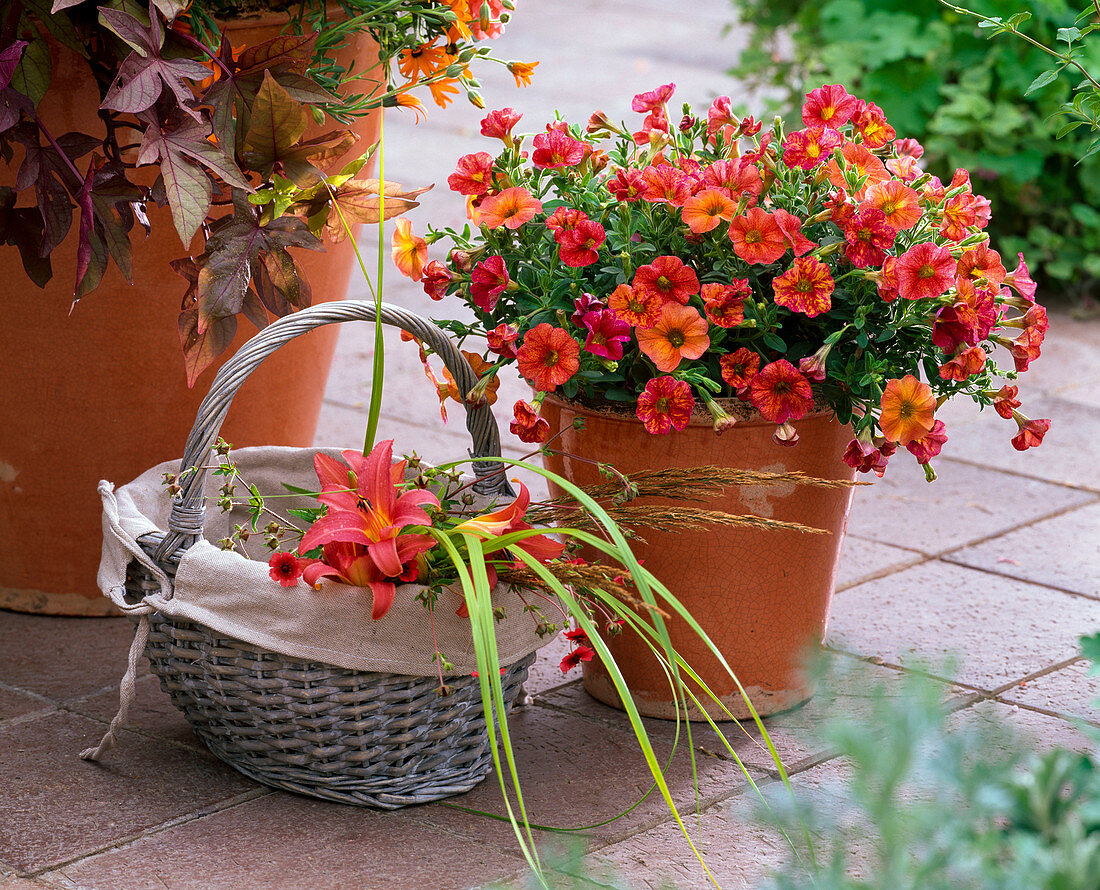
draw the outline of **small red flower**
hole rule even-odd
[[[719,361],[721,378],[732,388],[739,393],[747,388],[760,369],[760,356],[743,346],[735,351],[720,357]]]
[[[279,582],[283,587],[292,587],[296,585],[303,572],[303,567],[298,559],[294,554],[287,552],[274,552],[269,560],[269,574],[272,579]]]
[[[451,190],[467,196],[479,196],[487,193],[491,185],[494,159],[487,151],[463,156],[458,161],[456,171],[448,177],[448,185]]]
[[[562,659],[559,666],[563,674],[576,667],[582,662],[590,662],[596,653],[594,649],[587,645],[581,644],[575,647],[565,656]]]
[[[632,110],[638,113],[646,113],[659,109],[667,103],[675,91],[675,83],[670,83],[656,87],[652,90],[637,94],[633,98],[631,106]]]
[[[831,309],[831,295],[835,286],[827,265],[809,256],[795,258],[792,268],[773,280],[774,300],[776,304],[804,314],[808,317],[815,317]]]
[[[560,129],[551,129],[546,132],[537,134],[533,140],[532,164],[536,167],[544,169],[571,167],[581,163],[585,156],[585,145]]]
[[[681,208],[692,195],[692,185],[687,175],[681,170],[669,164],[657,164],[641,170],[643,187],[641,198],[652,203],[664,203]]]
[[[840,85],[824,85],[807,93],[802,112],[802,121],[808,127],[830,128],[838,130],[852,119],[859,107],[859,100],[850,94]]]
[[[755,199],[763,190],[763,184],[758,167],[744,158],[729,160],[719,160],[707,167],[702,173],[702,184],[706,187],[725,190],[732,199],[746,194]]]
[[[421,281],[425,293],[434,300],[442,300],[446,294],[448,286],[455,276],[439,261],[433,260],[424,267],[421,276]]]
[[[874,472],[877,477],[883,477],[889,458],[896,450],[896,446],[884,444],[881,449],[877,448],[871,443],[855,438],[850,441],[842,458],[844,463],[861,473]]]
[[[623,170],[607,181],[606,187],[619,202],[633,202],[641,200],[645,185],[641,172],[636,170]]]
[[[694,400],[689,383],[668,376],[662,376],[648,381],[643,392],[638,398],[636,415],[643,423],[649,434],[667,434],[673,430],[682,430],[689,423],[694,406]]]
[[[712,323],[724,328],[731,328],[740,325],[744,318],[744,300],[752,293],[747,279],[735,279],[732,284],[711,283],[703,284],[701,290],[706,316]]]
[[[520,372],[538,391],[551,391],[571,378],[579,368],[580,345],[563,329],[544,322],[527,332],[517,354],[517,364]]]
[[[674,302],[686,305],[692,296],[699,293],[700,284],[696,273],[676,256],[659,256],[652,263],[637,268],[633,282],[635,291],[640,290],[656,295],[666,302]]]
[[[955,273],[955,263],[948,249],[929,242],[924,242],[914,246],[898,257],[894,268],[900,296],[910,300],[934,298],[944,293],[953,284]]]
[[[979,346],[974,345],[960,352],[939,368],[938,372],[941,379],[949,379],[961,382],[978,373],[984,368],[987,356],[984,350]]]
[[[570,267],[579,268],[590,265],[599,259],[598,251],[606,237],[604,228],[597,222],[586,219],[577,223],[572,230],[562,231],[559,240],[559,255],[562,262]]]
[[[989,285],[1000,286],[1006,277],[1006,271],[1001,261],[1000,254],[988,247],[988,243],[983,243],[963,253],[958,261],[956,273],[957,277],[976,281],[984,278]]]
[[[970,234],[970,227],[977,226],[977,214],[972,195],[966,194],[960,194],[947,199],[941,207],[942,220],[939,231],[942,236],[952,241],[961,241]]]
[[[708,111],[707,122],[707,140],[711,142],[720,130],[727,144],[732,140],[735,129],[739,124],[739,120],[732,114],[731,100],[729,96],[718,96],[712,103]]]
[[[604,309],[599,311],[587,312],[582,319],[582,325],[588,332],[584,348],[593,355],[613,361],[620,361],[623,356],[623,343],[630,340],[630,325],[615,314],[614,310]]]
[[[945,426],[941,420],[935,420],[931,429],[922,436],[907,443],[906,447],[914,456],[919,464],[926,464],[933,458],[939,455],[948,438],[944,432]]]
[[[784,234],[773,215],[758,207],[749,208],[745,216],[735,217],[730,223],[729,236],[738,257],[750,264],[769,264],[778,260],[787,250]]]
[[[785,241],[792,249],[796,257],[802,256],[815,248],[816,244],[803,236],[801,230],[802,220],[781,208],[776,208],[774,212],[774,218],[782,233]]]
[[[881,265],[886,257],[886,251],[894,244],[896,232],[888,223],[883,211],[875,207],[863,206],[850,217],[844,227],[844,232],[847,243],[845,251],[848,258],[853,265],[860,268]]]
[[[490,112],[481,122],[481,127],[480,131],[483,136],[500,139],[506,146],[511,147],[512,143],[512,131],[523,115],[510,108],[498,109]]]
[[[749,387],[749,401],[763,417],[778,424],[801,419],[813,408],[814,398],[810,382],[788,361],[780,359],[765,366],[753,377]]]
[[[608,304],[617,316],[632,326],[647,327],[653,326],[661,316],[661,310],[664,302],[658,294],[644,289],[636,289],[626,284],[620,284],[608,299]]]
[[[853,122],[863,138],[863,143],[870,148],[875,149],[881,148],[895,138],[896,132],[893,127],[888,124],[883,110],[874,103],[862,102],[862,107],[853,118]]]
[[[487,312],[491,312],[495,306],[500,294],[504,291],[511,281],[502,257],[498,255],[492,255],[476,264],[471,274],[470,294],[473,301],[478,307]]]
[[[507,323],[502,323],[494,329],[487,331],[486,337],[489,350],[504,358],[513,359],[517,357],[516,343],[519,336],[519,329]]]
[[[563,236],[575,229],[578,224],[589,219],[585,211],[569,207],[563,206],[554,210],[546,220],[546,225],[553,233],[555,241],[560,244]]]
[[[1016,397],[1018,393],[1018,387],[1013,385],[1005,385],[994,395],[993,407],[999,415],[1006,419],[1012,419],[1014,412],[1022,403]]]
[[[524,400],[518,400],[514,406],[514,417],[509,426],[510,432],[518,437],[522,442],[536,444],[544,443],[550,438],[551,432],[548,422],[542,418],[534,407]]]
[[[1047,419],[1030,420],[1017,412],[1013,414],[1017,421],[1019,432],[1011,441],[1014,448],[1019,451],[1024,451],[1032,447],[1036,447],[1041,444],[1045,435],[1050,429],[1051,421]]]
[[[1018,253],[1018,265],[1016,269],[1006,275],[1002,283],[1014,289],[1025,299],[1033,301],[1036,293],[1036,284],[1030,277],[1029,271],[1022,253]]]
[[[1031,362],[1040,357],[1044,334],[1038,327],[1026,328],[1016,340],[1009,341],[1006,345],[1013,359],[1016,371],[1021,372],[1027,370]]]
[[[806,170],[811,170],[828,160],[833,150],[842,144],[844,138],[834,129],[819,127],[811,127],[790,133],[783,142],[783,162],[790,168],[796,167]]]

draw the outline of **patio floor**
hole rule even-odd
[[[464,889],[499,880],[523,887],[526,868],[508,824],[437,804],[384,813],[325,803],[266,789],[244,778],[207,753],[143,664],[131,719],[116,748],[99,766],[78,760],[76,752],[98,741],[114,712],[132,626],[126,619],[65,619],[0,612],[0,889],[38,888],[392,888]],[[945,688],[967,716],[1020,727],[1042,745],[1086,746],[1075,720],[1100,726],[1100,677],[1087,677],[1075,641],[1100,626],[1100,323],[1055,310],[1042,357],[1020,386],[1029,416],[1054,419],[1043,447],[1020,455],[1009,446],[1010,424],[960,405],[943,409],[951,440],[936,464],[940,479],[929,486],[914,463],[898,457],[884,479],[856,494],[828,638],[837,659],[865,659],[869,671],[889,682],[924,658],[960,657],[955,685]],[[666,0],[526,0],[496,49],[505,58],[542,60],[531,89],[517,92],[504,72],[484,79],[491,107],[512,106],[525,112],[524,128],[535,129],[557,109],[573,120],[598,107],[625,116],[632,94],[674,80],[678,98],[701,105],[737,86],[720,72],[733,61],[739,35],[720,36],[730,8],[726,0],[695,0],[692,17],[668,18]],[[576,678],[557,669],[563,649],[557,642],[544,651],[527,686],[534,700],[511,720],[531,821],[561,827],[593,826],[624,810],[649,788],[648,773],[622,715],[588,698]],[[749,887],[784,854],[779,842],[740,815],[747,782],[734,761],[698,738],[701,821],[689,823],[723,888]],[[579,834],[589,875],[618,874],[626,887],[704,887],[706,881],[662,802],[651,798],[624,817]],[[484,149],[473,108],[453,108],[418,125],[392,114],[386,119],[387,177],[412,185],[441,182],[412,216],[416,231],[462,216],[444,181],[458,155]],[[388,352],[383,434],[433,460],[460,457],[467,446],[461,422],[440,427],[437,406],[412,348],[393,337]],[[316,443],[348,446],[361,440],[370,371],[370,330],[343,330]],[[794,784],[810,786],[842,774],[840,765],[809,732],[828,709],[818,699],[768,724]],[[437,309],[417,288],[389,273],[385,298],[429,315]],[[734,744],[760,784],[776,781],[775,772],[752,738],[742,737]],[[481,811],[502,812],[500,790],[493,778],[454,802]],[[669,776],[679,806],[695,807],[691,775],[681,750]],[[842,689],[844,705],[857,714],[865,703],[862,689]],[[505,383],[500,405],[508,406],[525,391],[516,379]],[[671,726],[654,722],[658,753],[669,750]]]

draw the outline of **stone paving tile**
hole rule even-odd
[[[1094,601],[1009,578],[1000,577],[935,560],[842,592],[834,600],[828,642],[831,647],[894,664],[912,665],[926,660],[932,663],[954,656],[960,659],[956,675],[959,681],[989,691],[1078,654],[1077,638],[1096,629],[1100,612]]]
[[[1100,599],[1100,500],[1082,507],[955,552],[946,557],[949,561],[1094,597]],[[1096,624],[1100,628],[1100,613]]]
[[[535,706],[516,711],[509,722],[528,817],[532,823],[567,828],[594,826],[579,835],[582,841],[606,841],[626,835],[669,812],[659,792],[655,790],[636,809],[607,825],[594,824],[617,816],[641,798],[654,784],[633,734],[550,708]],[[508,824],[434,803],[418,810],[417,817],[451,832],[501,845],[515,845],[514,833]],[[704,799],[735,791],[745,784],[744,776],[734,764],[718,757],[697,758],[700,797]],[[665,776],[674,799],[682,813],[693,809],[695,796],[689,758],[681,746]],[[505,814],[498,780],[492,773],[480,786],[451,802],[456,805],[488,813]],[[670,746],[657,738],[653,743],[658,761],[663,766],[669,758]]]
[[[1044,752],[1058,747],[1096,754],[1098,741],[1084,733],[1070,721],[994,700],[978,703],[948,718],[947,727],[951,731],[984,725],[988,727],[1005,729],[1015,734],[1029,750]],[[994,739],[993,744],[1004,746],[1010,744],[1004,741],[998,742]]]
[[[529,695],[537,697],[542,696],[549,691],[568,683],[575,682],[577,678],[577,671],[566,675],[560,671],[560,661],[569,651],[572,645],[560,634],[538,651],[537,660],[530,670],[525,686]]]
[[[216,760],[125,732],[100,765],[82,761],[77,756],[82,749],[99,743],[106,725],[74,714],[54,713],[0,728],[0,749],[3,753],[3,782],[0,786],[0,859],[23,871],[31,871],[255,788],[254,784]]]
[[[127,618],[68,618],[22,614],[0,610],[0,682],[63,702],[117,683],[125,669],[127,652],[134,633],[134,624]],[[142,660],[141,671],[147,670],[147,662]]]
[[[314,890],[392,890],[396,888],[431,888],[435,890],[461,890],[516,871],[516,857],[497,848],[428,827],[418,817],[422,807],[389,813],[274,793],[140,839],[124,849],[108,851],[52,873],[88,890],[208,890],[213,887],[252,890],[307,888]]]
[[[53,707],[53,703],[17,691],[0,688],[0,721],[36,711]]]
[[[894,571],[924,560],[924,556],[917,552],[860,538],[852,534],[846,534],[838,569],[837,588],[842,590],[884,573]]]
[[[1100,491],[1100,463],[1088,459],[1089,447],[1084,443],[1094,443],[1100,439],[1100,407],[1095,402],[1083,403],[1052,395],[1025,401],[1021,409],[1031,418],[1050,418],[1053,424],[1039,448],[1021,452],[1015,451],[1009,443],[1016,426],[1010,422],[977,424],[970,426],[949,443],[950,457],[980,465],[1062,484]],[[1019,480],[1010,480],[1011,501],[1015,503],[1032,496]],[[994,416],[991,421],[1001,420]]]
[[[172,703],[168,694],[162,691],[158,677],[150,675],[139,679],[136,683],[136,697],[128,713],[126,728],[205,751],[204,746],[183,715]],[[83,715],[108,722],[116,715],[119,705],[119,693],[116,688],[69,703],[68,708]]]
[[[0,871],[0,890],[41,890],[45,885],[36,881],[21,877],[15,876],[5,876]]]
[[[1024,705],[1078,718],[1100,725],[1100,675],[1089,673],[1089,662],[1082,661],[1015,687],[997,697],[1007,703]]]
[[[985,538],[1064,509],[1091,501],[1093,495],[1031,479],[1008,478],[992,470],[947,460],[938,462],[939,479],[930,485],[924,481],[923,472],[916,462],[903,458],[892,463],[884,478],[856,492],[848,528],[849,532],[859,537],[933,554]]]

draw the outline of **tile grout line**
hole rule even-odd
[[[274,794],[273,789],[257,788],[200,809],[132,833],[97,847],[86,850],[62,860],[22,873],[29,877],[48,877],[55,872],[60,872],[65,877],[62,870],[94,857],[115,850],[121,850],[147,837],[151,837],[196,820],[225,811],[259,798]]]
[[[993,467],[985,463],[955,456],[942,456],[941,461],[956,463],[1007,475],[1023,479],[1057,486],[1076,491],[1080,491],[1100,495],[1100,489],[1086,485],[1074,484],[1035,476],[1016,470]]]
[[[947,554],[947,558],[940,558],[943,562],[960,567],[982,572],[995,577],[1010,579],[1016,581],[1035,585],[1076,597],[1096,601],[1100,600],[1100,594],[1091,594],[1043,581],[1037,581],[1025,578],[988,566],[977,566],[962,562],[956,559],[948,558],[953,554]]]

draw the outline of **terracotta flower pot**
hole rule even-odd
[[[159,461],[177,457],[214,369],[207,370],[194,389],[188,390],[176,325],[185,284],[168,266],[169,260],[186,255],[166,208],[149,207],[153,234],[134,236],[134,283],[132,287],[112,265],[100,287],[70,311],[75,263],[75,230],[52,256],[55,276],[43,292],[26,278],[16,248],[6,248],[5,322],[0,333],[0,419],[6,432],[0,442],[0,608],[61,615],[102,615],[114,610],[95,585],[101,544],[100,501],[96,488],[99,479],[129,480]],[[224,438],[237,445],[270,444],[304,446],[312,443],[336,338],[334,327],[301,338],[269,359],[245,385],[224,427]],[[82,65],[67,49],[54,46],[52,85],[40,111],[52,132],[97,132],[98,92]],[[323,252],[298,251],[317,301],[343,298],[355,259],[349,240]],[[273,17],[240,23],[232,28],[234,46],[253,45],[276,36],[284,21]],[[378,47],[366,35],[340,54],[345,65],[354,56],[368,71]],[[378,138],[378,117],[372,115],[356,122],[362,151]],[[255,331],[242,319],[236,339],[224,356],[230,356]],[[13,182],[17,165],[0,168],[0,185]]]
[[[841,549],[853,491],[784,484],[733,488],[723,497],[705,501],[706,508],[796,522],[829,531],[816,536],[794,531],[716,527],[672,533],[640,530],[647,543],[635,546],[635,553],[687,608],[723,654],[762,716],[786,710],[806,701],[812,692],[800,668],[806,651],[824,642]],[[794,447],[779,446],[772,440],[775,424],[757,419],[741,422],[718,437],[707,418],[697,416],[683,432],[651,436],[631,414],[594,410],[548,397],[541,410],[552,430],[565,429],[558,449],[609,464],[628,474],[648,469],[713,465],[774,472],[800,471],[822,478],[852,480],[855,473],[840,459],[851,432],[827,412],[810,415],[796,424],[801,441]],[[675,699],[659,663],[637,633],[626,631],[605,638],[643,716],[674,718]],[[737,719],[750,716],[734,683],[687,625],[676,618],[668,623],[673,645]],[[581,486],[604,481],[593,464],[555,455],[545,458],[546,467]],[[598,658],[584,664],[584,688],[598,700],[620,707],[617,694]],[[715,719],[730,719],[712,704],[708,711]],[[576,416],[584,419],[583,431],[570,428]],[[646,499],[635,504],[674,502]]]

